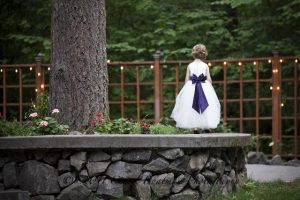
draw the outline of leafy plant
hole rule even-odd
[[[232,132],[232,128],[230,124],[225,123],[223,119],[221,119],[219,124],[217,128],[213,130],[213,132],[218,133],[227,133]]]
[[[154,124],[150,126],[150,133],[153,134],[175,134],[179,133],[179,130],[175,127],[170,125],[166,125],[159,123],[155,124]]]
[[[149,124],[145,122],[141,122],[140,125],[141,133],[144,134],[150,134],[150,124]]]
[[[105,120],[103,119],[103,115],[102,113],[98,113],[96,116],[97,118],[91,121],[91,125],[94,126],[96,131],[103,134],[125,134],[136,133],[136,134],[140,133],[139,123],[132,122],[124,118],[121,118],[113,120]]]
[[[57,109],[53,109],[55,110],[52,110],[50,118],[49,116],[42,117],[44,116],[40,116],[38,112],[30,113],[28,118],[27,116],[27,118],[28,120],[26,124],[29,126],[31,126],[33,132],[40,135],[58,134],[62,134],[67,132],[70,126],[61,124],[55,119],[55,114],[56,116],[59,112],[59,110]]]
[[[33,135],[31,127],[24,125],[21,123],[15,120],[16,121],[6,121],[0,120],[0,137],[9,136],[28,136]]]

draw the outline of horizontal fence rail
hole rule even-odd
[[[246,58],[219,60],[208,60],[207,64],[209,65],[214,87],[222,105],[222,112],[223,122],[231,126],[233,131],[251,133],[256,142],[256,151],[263,151],[268,154],[280,154],[285,157],[293,157],[298,158],[300,153],[299,106],[299,58],[293,56],[285,57],[279,56],[277,52],[273,52],[273,57],[255,58]],[[138,120],[159,122],[161,118],[170,116],[177,95],[184,84],[186,68],[191,61],[160,61],[160,54],[156,53],[153,61],[125,62],[108,62],[109,84],[109,99],[111,119],[122,117]],[[51,65],[42,63],[42,57],[37,55],[35,64],[24,64],[0,65],[0,95],[2,99],[0,103],[0,110],[3,120],[10,120],[14,118],[22,121],[25,113],[34,102],[37,95],[49,87],[49,74],[51,70]]]

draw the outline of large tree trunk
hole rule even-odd
[[[71,129],[81,130],[87,127],[92,119],[95,118],[96,113],[101,112],[108,115],[108,80],[106,60],[106,36],[105,31],[106,27],[105,8],[105,0],[53,0],[52,25],[52,54],[51,61],[52,65],[50,77],[50,109],[58,108],[61,111],[59,120],[63,123],[70,125]]]

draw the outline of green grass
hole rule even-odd
[[[299,200],[300,198],[300,177],[293,182],[286,182],[280,181],[264,183],[260,183],[252,180],[248,180],[243,188],[236,192],[226,197],[225,197],[215,194],[205,200]]]

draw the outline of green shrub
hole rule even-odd
[[[227,133],[232,132],[232,128],[229,124],[225,123],[223,119],[221,119],[219,124],[217,128],[212,130],[212,132],[217,133]]]
[[[68,131],[69,127],[68,125],[64,125],[59,123],[55,118],[59,113],[59,109],[55,109],[51,111],[51,116],[42,116],[37,112],[30,113],[26,118],[27,119],[26,124],[31,127],[32,131],[36,134],[41,135],[45,135],[62,134],[66,133]]]
[[[139,125],[140,124],[136,122],[132,122],[124,118],[122,118],[114,120],[106,120],[108,121],[103,120],[102,115],[103,114],[98,113],[97,115],[97,119],[93,120],[91,123],[92,126],[95,126],[95,130],[102,134],[137,134],[141,133]]]
[[[0,137],[9,136],[28,136],[33,135],[32,128],[29,126],[24,125],[21,123],[17,121],[10,121],[12,122],[0,120]]]
[[[67,125],[63,125],[58,123],[57,120],[52,117],[43,117],[45,118],[38,119],[34,121],[33,122],[32,128],[33,132],[38,134],[41,135],[48,135],[59,134],[63,134],[67,132],[69,128],[69,126]]]
[[[155,124],[154,124],[150,126],[150,133],[153,134],[175,134],[179,133],[179,130],[175,127],[170,125],[166,125],[159,123]]]

